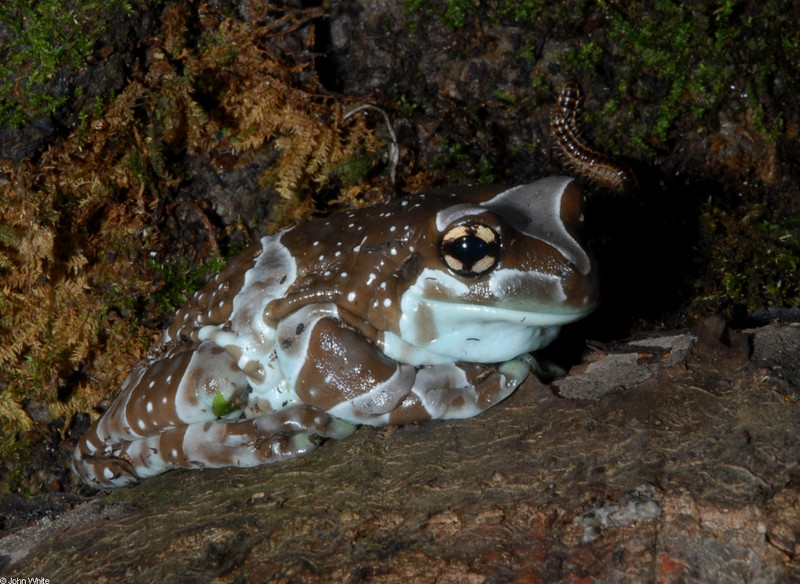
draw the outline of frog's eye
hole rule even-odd
[[[480,276],[492,270],[498,262],[500,251],[500,237],[494,229],[483,224],[469,223],[457,225],[451,228],[443,235],[440,246],[440,254],[443,260],[450,269],[462,276]]]

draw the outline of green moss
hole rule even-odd
[[[561,57],[563,65],[569,70],[586,70],[590,71],[595,69],[600,62],[603,56],[603,48],[597,43],[591,41],[584,44],[572,47]]]
[[[622,8],[605,0],[597,1],[614,23],[608,37],[622,49],[625,58],[616,71],[630,89],[639,87],[640,97],[657,97],[657,102],[648,114],[653,116],[649,138],[655,143],[664,142],[675,129],[678,120],[685,117],[699,120],[737,101],[743,102],[755,118],[755,123],[766,135],[775,137],[780,133],[781,119],[779,112],[767,112],[764,105],[770,99],[772,79],[797,87],[796,74],[790,79],[782,72],[795,70],[800,55],[796,8],[786,0],[767,0],[761,3],[726,0],[711,3],[659,1],[654,3],[631,3]],[[656,94],[646,95],[643,80],[655,90]]]
[[[219,257],[212,257],[208,261],[198,268],[192,268],[187,261],[179,260],[162,263],[151,260],[150,265],[161,277],[163,283],[157,292],[153,295],[159,310],[165,314],[171,314],[178,310],[194,292],[200,288],[209,274],[219,272],[224,265],[224,259]]]
[[[0,461],[2,461],[2,468],[0,468],[0,474],[5,480],[0,481],[0,496],[11,492],[11,485],[19,481],[30,465],[31,451],[33,447],[33,442],[29,439],[11,435],[0,441]],[[24,496],[30,493],[23,493]]]
[[[427,7],[424,11],[425,14],[436,16],[442,24],[452,29],[456,29],[461,28],[465,24],[467,17],[479,7],[479,3],[474,0],[447,0],[445,8],[437,8]],[[425,0],[404,0],[404,8],[407,13],[412,14],[419,13],[428,2]]]
[[[58,76],[84,67],[98,39],[107,30],[106,13],[113,7],[123,7],[130,12],[130,6],[122,0],[39,0],[35,2],[28,0],[4,0],[0,5],[0,31],[6,32],[0,36],[0,107],[0,125],[18,126],[34,119],[52,114],[66,100],[76,96],[77,89],[71,93],[55,91]]]
[[[527,22],[534,22],[548,6],[550,4],[542,0],[524,0],[520,1],[504,1],[498,2],[498,13],[501,18],[510,16],[520,21]]]
[[[494,183],[496,180],[495,169],[494,165],[490,160],[482,159],[478,165],[477,172],[477,182],[484,184]]]
[[[468,162],[470,158],[462,144],[449,141],[450,140],[443,140],[441,146],[442,154],[431,163],[431,168],[445,168],[453,166],[457,163],[462,162]]]
[[[730,210],[709,201],[701,213],[701,231],[708,243],[698,247],[696,253],[698,265],[703,267],[696,286],[699,293],[693,302],[692,311],[702,315],[708,306],[727,311],[729,316],[748,313],[761,306],[795,306],[800,304],[800,278],[797,273],[800,262],[800,220],[790,208],[781,208],[780,204],[767,205],[754,203]]]
[[[399,112],[402,117],[411,117],[420,106],[418,103],[411,101],[405,96],[401,96],[399,103]]]
[[[800,26],[800,6],[788,0],[766,0],[759,2],[728,0],[679,2],[675,0],[617,2],[602,0],[547,4],[540,0],[477,2],[466,0],[405,0],[406,13],[417,18],[434,16],[444,25],[454,30],[477,18],[486,24],[524,27],[530,34],[521,51],[535,54],[532,48],[544,35],[568,49],[552,52],[547,57],[563,71],[583,78],[600,75],[612,82],[609,96],[615,111],[605,110],[604,115],[617,114],[615,123],[625,125],[625,135],[639,153],[626,149],[628,154],[646,158],[668,141],[680,137],[688,127],[702,127],[714,122],[718,113],[732,108],[746,111],[755,130],[761,132],[767,141],[777,141],[783,132],[782,104],[790,103],[800,89]],[[614,153],[614,132],[598,132],[597,147]],[[593,120],[587,116],[587,125],[593,127]],[[549,75],[545,75],[547,83],[553,84]]]
[[[342,187],[348,187],[359,184],[366,180],[368,174],[375,166],[375,157],[374,153],[364,151],[353,155],[345,159],[333,168],[332,173],[339,178]]]
[[[35,386],[44,386],[49,380],[49,374],[50,370],[49,365],[49,359],[44,357],[31,355],[26,355],[24,358],[24,366],[25,378],[32,380]]]
[[[494,94],[495,99],[508,105],[515,105],[518,101],[517,97],[513,93],[496,90]]]
[[[442,24],[452,29],[458,29],[464,26],[471,16],[481,14],[487,10],[487,5],[477,0],[450,0],[442,1],[420,0],[404,0],[404,8],[407,14],[416,15],[435,16]],[[488,4],[491,24],[496,24],[502,21],[513,21],[521,23],[533,23],[544,14],[560,16],[568,10],[581,10],[585,2],[581,1],[573,2],[566,6],[560,4],[554,5],[543,0],[499,0]]]

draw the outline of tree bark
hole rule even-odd
[[[2,574],[49,578],[51,582],[102,582],[114,580],[248,582],[666,582],[791,582],[800,579],[800,486],[796,464],[800,458],[798,389],[800,326],[776,324],[736,333],[712,318],[694,334],[652,337],[594,352],[569,377],[550,387],[530,378],[511,398],[475,419],[380,429],[362,428],[348,439],[323,444],[318,451],[299,459],[256,469],[171,472],[128,489],[91,499],[55,520],[44,521],[3,539],[0,547],[11,561]],[[614,391],[578,400],[581,383],[603,384],[591,375],[614,378]],[[587,365],[626,354],[624,373]],[[572,398],[559,397],[552,389],[569,385]]]

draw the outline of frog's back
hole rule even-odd
[[[209,282],[194,294],[176,314],[170,326],[165,330],[162,341],[166,343],[179,340],[197,343],[199,331],[205,326],[223,326],[232,318],[236,298],[241,294],[246,285],[246,279],[256,265],[259,257],[263,254],[265,246],[268,246],[272,238],[266,238],[249,246],[233,259],[229,261],[223,270],[212,278]]]

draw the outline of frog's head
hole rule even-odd
[[[419,250],[418,268],[400,300],[399,335],[387,334],[384,339],[386,353],[400,360],[420,365],[452,361],[501,362],[544,346],[554,339],[563,325],[586,316],[597,305],[597,273],[592,259],[580,239],[583,216],[583,194],[577,185],[568,177],[548,177],[529,184],[504,190],[472,189],[458,195],[458,204],[450,204],[437,212],[424,250]]]

